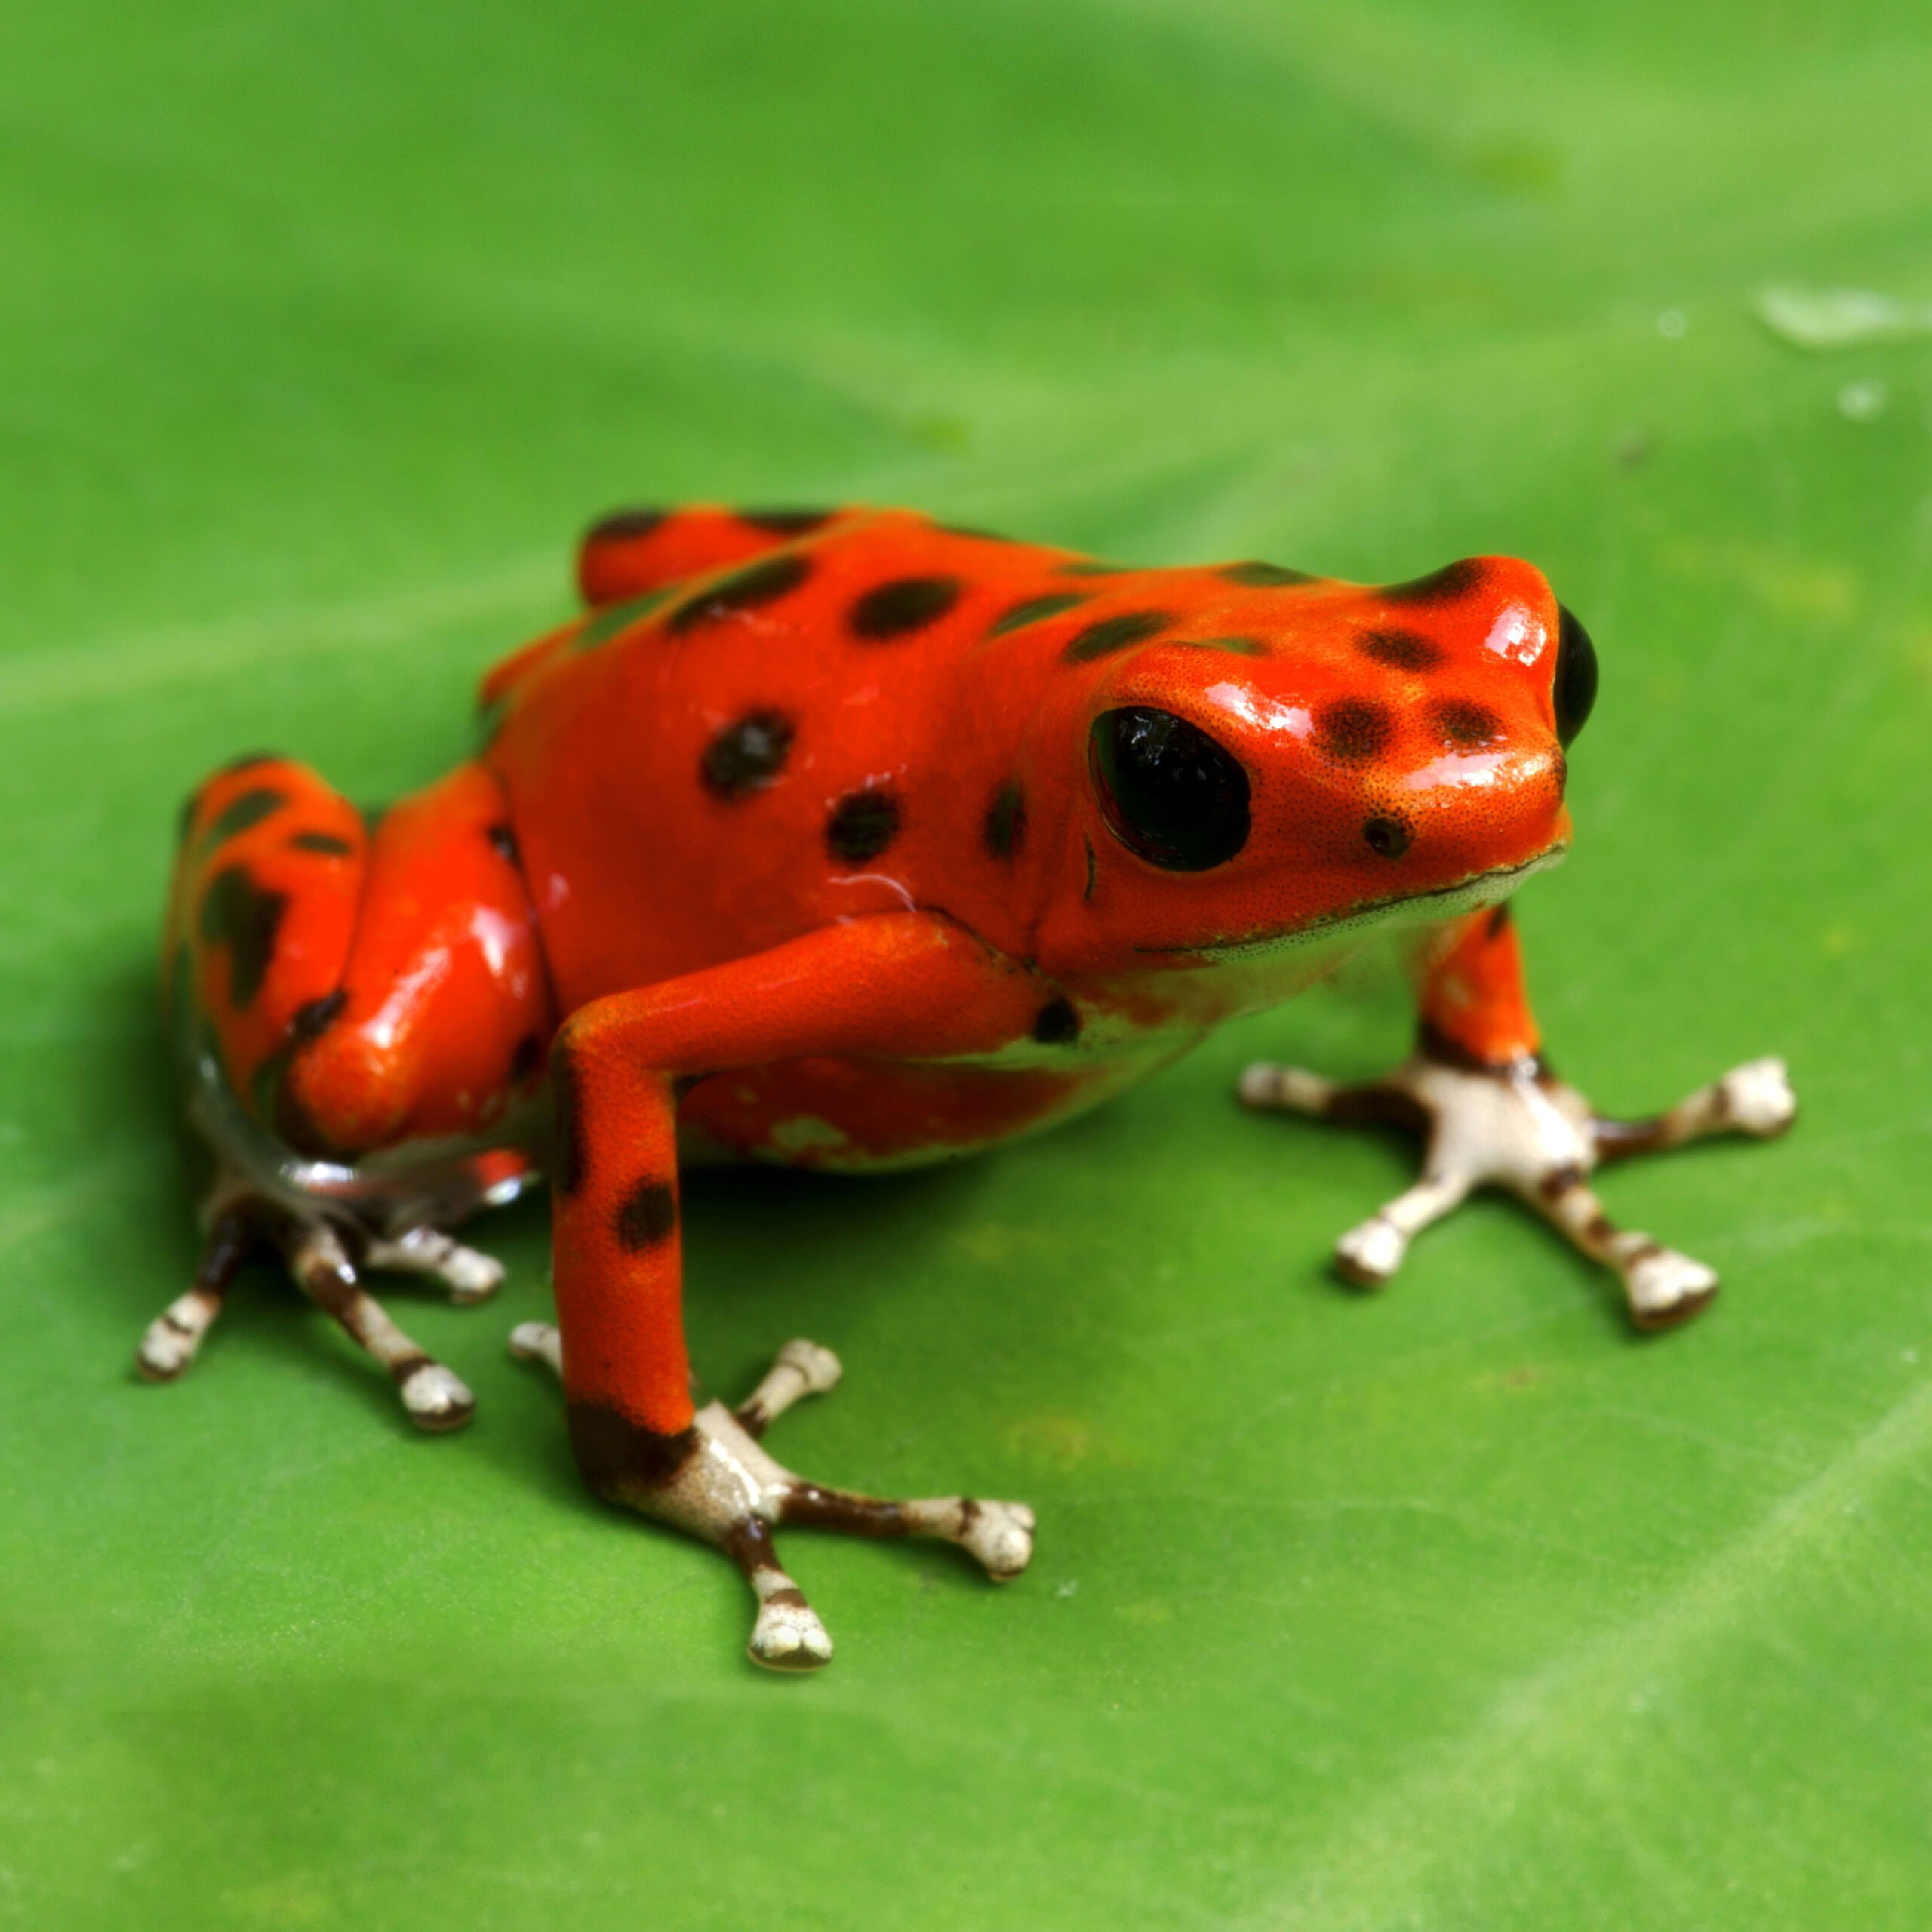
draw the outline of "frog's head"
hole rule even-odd
[[[1502,899],[1527,872],[1559,857],[1568,841],[1564,749],[1589,715],[1598,678],[1591,641],[1535,569],[1514,559],[1481,557],[1407,583],[1372,587],[1297,579],[1257,565],[1196,574],[1173,604],[1188,613],[1128,650],[1107,655],[1056,723],[1082,734],[1085,784],[1075,814],[1085,848],[1087,938],[1121,958],[1230,956],[1392,915],[1435,918]]]

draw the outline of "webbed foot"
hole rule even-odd
[[[744,1574],[758,1603],[747,1650],[752,1660],[772,1669],[801,1672],[823,1666],[833,1656],[832,1640],[804,1593],[779,1563],[771,1532],[778,1526],[812,1526],[879,1539],[917,1534],[955,1543],[974,1557],[994,1581],[1008,1581],[1024,1571],[1032,1554],[1035,1514],[1025,1505],[960,1497],[900,1500],[881,1500],[811,1483],[776,1462],[760,1444],[764,1429],[799,1399],[835,1387],[841,1366],[831,1352],[802,1339],[786,1343],[756,1390],[734,1411],[714,1401],[698,1411],[688,1429],[676,1437],[654,1436],[605,1410],[572,1411],[573,1443],[587,1478],[600,1496],[710,1542],[731,1557]],[[512,1353],[561,1371],[561,1343],[553,1326],[521,1324],[510,1337]]]
[[[1694,1316],[1715,1295],[1718,1278],[1706,1265],[1611,1222],[1586,1178],[1598,1165],[1726,1131],[1767,1139],[1785,1131],[1795,1115],[1795,1103],[1783,1061],[1769,1058],[1743,1064],[1659,1115],[1632,1122],[1599,1116],[1579,1091],[1553,1078],[1532,1055],[1495,1066],[1454,1061],[1423,1048],[1383,1081],[1354,1085],[1333,1082],[1302,1069],[1256,1063],[1244,1072],[1238,1091],[1246,1104],[1342,1121],[1401,1125],[1418,1131],[1426,1140],[1422,1178],[1337,1241],[1337,1270],[1357,1286],[1379,1287],[1399,1268],[1414,1236],[1484,1186],[1506,1189],[1537,1210],[1580,1251],[1620,1275],[1632,1321],[1644,1331],[1672,1327]]]

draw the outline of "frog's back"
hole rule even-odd
[[[564,1010],[599,995],[760,951],[835,920],[914,903],[944,908],[1016,952],[1054,882],[1052,801],[1022,777],[1027,731],[1054,671],[1063,624],[1101,593],[1100,570],[1074,553],[947,528],[911,512],[849,510],[822,517],[702,509],[608,518],[586,539],[580,569],[589,612],[495,667],[483,684],[490,767],[503,779]]]

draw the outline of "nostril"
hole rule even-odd
[[[1410,847],[1412,835],[1407,826],[1398,818],[1377,817],[1368,820],[1364,826],[1364,837],[1369,847],[1380,857],[1392,860],[1401,857]]]

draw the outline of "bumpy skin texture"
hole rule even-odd
[[[559,1342],[518,1345],[561,1366],[579,1460],[599,1491],[712,1537],[746,1565],[786,1662],[821,1663],[829,1644],[749,1524],[802,1519],[980,1538],[1004,1575],[1032,1523],[974,1503],[832,1506],[692,1405],[679,1312],[678,1160],[746,1157],[853,1171],[935,1158],[1001,1140],[1089,1106],[1180,1054],[1222,1021],[1292,996],[1384,931],[1399,934],[1420,978],[1423,1046],[1411,1068],[1373,1089],[1339,1090],[1289,1069],[1251,1069],[1250,1103],[1418,1125],[1486,1121],[1472,1177],[1515,1187],[1589,1246],[1574,1190],[1595,1161],[1724,1125],[1769,1133],[1790,1117],[1781,1075],[1647,1124],[1605,1124],[1543,1070],[1503,897],[1567,844],[1563,745],[1594,688],[1594,659],[1535,569],[1507,558],[1472,558],[1408,583],[1362,587],[1255,563],[1141,571],[940,526],[909,512],[622,512],[592,531],[579,563],[588,613],[507,659],[485,679],[478,758],[371,822],[302,766],[256,759],[217,774],[189,803],[167,943],[184,1045],[218,1168],[201,1295],[215,1308],[236,1253],[266,1228],[310,1291],[379,1355],[337,1301],[359,1240],[375,1260],[546,1166],[554,1178]],[[1164,733],[1204,761],[1151,821],[1129,764]],[[1617,1253],[1595,1199],[1595,1253],[1646,1278],[1660,1320],[1691,1312],[1709,1287]],[[1352,1279],[1380,1279],[1407,1238],[1370,1223],[1340,1257]],[[1439,1176],[1386,1211],[1409,1232],[1462,1196]],[[186,1308],[186,1359],[213,1315]],[[164,1335],[149,1371],[177,1373]]]

